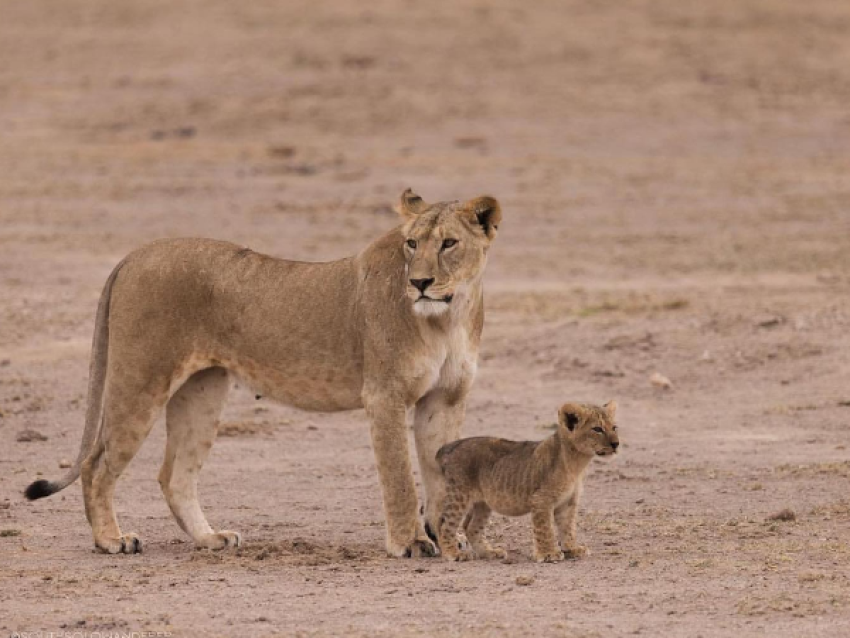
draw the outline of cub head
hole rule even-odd
[[[497,232],[501,217],[500,206],[494,198],[485,196],[462,202],[448,202],[428,204],[408,188],[401,196],[399,211],[405,222],[402,227],[403,249],[406,260],[406,294],[413,304],[414,313],[424,316],[438,315],[446,313],[458,296],[462,296],[472,283],[480,279],[486,264],[487,251]]]
[[[601,407],[586,404],[566,403],[560,408],[558,416],[558,429],[561,435],[570,440],[577,450],[585,455],[608,456],[616,454],[619,446],[619,438],[615,421],[617,402],[612,400]]]

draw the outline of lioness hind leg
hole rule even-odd
[[[491,509],[485,502],[476,502],[464,522],[464,527],[467,537],[473,550],[478,557],[483,559],[496,558],[505,558],[506,554],[505,549],[492,546],[487,539],[485,533],[487,524],[491,514]]]
[[[200,471],[209,453],[216,436],[219,416],[230,386],[230,377],[224,368],[209,368],[196,373],[171,397],[166,408],[167,439],[165,459],[160,472],[159,481],[166,500],[180,527],[193,539],[197,546],[212,549],[220,549],[241,544],[241,537],[238,533],[230,531],[215,532],[205,518],[198,499],[197,486]]]
[[[123,401],[107,398],[103,413],[103,426],[93,449],[83,464],[81,473],[86,514],[92,528],[95,544],[98,549],[109,554],[142,552],[141,542],[135,533],[122,534],[115,516],[113,498],[117,480],[139,449],[148,434],[165,399],[164,394],[159,402],[147,394],[139,394],[131,401],[122,396]]]

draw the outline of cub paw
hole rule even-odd
[[[561,562],[564,558],[564,554],[560,551],[555,552],[549,552],[539,553],[535,554],[535,558],[536,562],[541,563],[552,563]]]
[[[223,530],[223,531],[207,535],[196,541],[196,545],[200,548],[215,550],[220,550],[232,547],[239,547],[242,543],[242,537],[238,532]]]
[[[488,547],[479,549],[476,552],[479,558],[484,559],[504,559],[507,557],[507,553],[505,549],[501,547]]]
[[[470,550],[464,549],[458,549],[450,553],[444,552],[444,558],[449,561],[462,562],[470,561],[476,559],[476,554]]]
[[[95,544],[97,549],[102,552],[108,554],[134,554],[142,552],[142,544],[137,534],[133,533],[123,534],[120,538],[104,539],[98,540]]]
[[[582,545],[576,545],[563,548],[563,553],[566,559],[574,559],[589,555],[589,551],[587,547]]]

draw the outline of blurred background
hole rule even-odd
[[[58,459],[74,457],[82,425],[89,345],[98,295],[110,270],[128,251],[154,238],[214,236],[290,259],[329,260],[353,254],[398,222],[392,207],[407,186],[430,202],[494,194],[505,214],[487,274],[487,325],[465,433],[542,439],[561,401],[619,399],[625,455],[589,478],[585,530],[596,558],[561,572],[534,572],[547,593],[514,588],[497,611],[444,593],[471,587],[462,576],[434,569],[427,596],[445,615],[411,621],[416,631],[444,630],[462,618],[488,618],[492,626],[595,631],[604,615],[608,635],[646,629],[672,637],[709,626],[745,634],[770,624],[806,636],[848,627],[848,582],[836,565],[848,558],[846,489],[850,303],[850,9],[845,0],[616,0],[307,2],[0,0],[0,506],[0,523],[21,531],[9,547],[42,547],[16,564],[18,577],[1,597],[23,618],[40,619],[25,603],[62,559],[77,556],[85,587],[56,609],[94,610],[103,592],[98,557],[90,556],[79,495],[68,489],[66,503],[23,504],[18,493],[38,470],[54,476]],[[354,572],[365,568],[377,590],[412,587],[408,569],[383,561],[380,506],[364,414],[309,415],[236,396],[203,483],[213,518],[268,542],[301,533],[316,547],[362,547],[366,567],[343,562],[337,617],[315,621],[328,610],[320,597],[286,611],[294,623],[318,622],[323,631],[378,632],[421,603],[402,594],[363,617],[351,610],[374,600]],[[160,427],[118,489],[128,524],[153,540],[155,560],[193,561],[190,547],[165,544],[178,533],[154,483],[163,441]],[[217,628],[225,594],[155,581],[142,603],[115,607],[138,624]],[[270,619],[292,592],[279,591],[304,565],[283,550],[255,602]],[[205,604],[159,619],[159,590]],[[502,518],[496,526],[512,548],[527,551],[528,528]],[[487,594],[504,590],[504,573],[476,565]],[[279,493],[251,490],[258,472],[287,488]],[[194,570],[244,569],[239,557],[232,563],[191,563]],[[764,522],[785,506],[795,511],[795,523]],[[556,615],[533,614],[547,599]],[[20,440],[28,428],[48,438]],[[588,612],[567,618],[569,605]],[[334,476],[334,490],[318,477]]]

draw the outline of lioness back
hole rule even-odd
[[[360,320],[357,304],[358,272],[352,258],[326,263],[309,263],[276,259],[228,242],[200,239],[179,239],[154,242],[128,255],[115,282],[110,307],[110,346],[117,354],[110,361],[140,361],[138,351],[146,352],[145,362],[155,362],[164,370],[168,368],[175,383],[183,372],[213,366],[225,366],[262,394],[304,409],[349,409],[361,406],[362,376],[362,339],[356,337]]]

